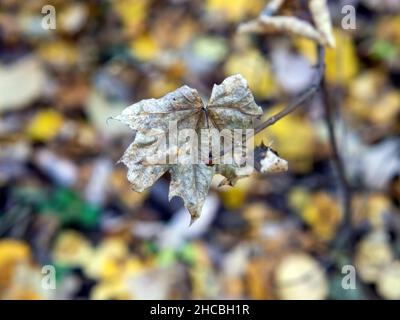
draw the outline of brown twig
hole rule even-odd
[[[328,131],[329,139],[332,155],[332,161],[338,176],[339,187],[342,195],[343,203],[343,217],[341,225],[338,231],[338,235],[334,244],[334,247],[339,250],[344,249],[351,256],[350,236],[351,234],[351,195],[352,191],[346,175],[346,172],[342,157],[341,158],[334,126],[335,118],[333,101],[328,89],[325,79],[324,77],[321,82],[321,95],[325,113],[325,121]]]

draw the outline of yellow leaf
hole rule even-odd
[[[324,269],[321,267],[315,259],[308,255],[303,253],[293,253],[283,258],[283,259],[276,268],[275,277],[275,283],[277,288],[277,292],[280,299],[289,300],[296,300],[300,299],[309,300],[322,300],[326,298],[328,294],[328,284]]]
[[[150,81],[148,91],[149,89],[148,95],[155,98],[160,98],[169,92],[176,90],[181,84],[177,81],[175,79],[171,79],[161,75],[159,75]]]
[[[27,130],[28,135],[34,140],[45,141],[53,140],[52,139],[57,136],[61,128],[63,121],[62,115],[58,112],[53,110],[45,110],[37,113],[30,123]]]
[[[207,0],[206,7],[207,12],[213,15],[217,15],[219,19],[226,20],[230,22],[237,22],[249,15],[257,15],[262,9],[265,1],[258,0],[254,0],[250,1],[246,0]]]
[[[337,200],[332,197],[328,194],[323,192],[319,192],[313,195],[309,201],[305,206],[301,213],[303,218],[307,224],[309,224],[313,232],[319,237],[323,240],[327,241],[332,239],[341,220],[342,215],[340,206]]]
[[[358,273],[363,281],[367,283],[375,283],[379,278],[384,268],[390,264],[393,260],[393,253],[389,241],[389,237],[382,228],[371,232],[360,241],[356,248],[355,263]]]
[[[225,75],[240,74],[247,79],[250,90],[252,91],[256,98],[264,99],[276,93],[276,83],[273,77],[269,63],[264,58],[259,51],[253,48],[240,52],[235,53],[229,57],[224,67]]]
[[[125,267],[125,263],[127,260],[129,251],[126,243],[122,239],[118,238],[106,238],[100,245],[97,249],[89,263],[85,267],[85,273],[90,277],[96,279],[111,279],[119,276],[121,272],[121,268]]]
[[[98,283],[92,290],[90,294],[90,299],[95,300],[127,300],[133,298],[130,293],[126,283],[125,284],[121,277],[120,279],[104,280]]]
[[[355,45],[350,35],[340,30],[335,29],[334,34],[336,45],[336,49],[326,48],[326,73],[327,81],[333,84],[345,86],[349,85],[358,72],[359,68],[359,64]],[[311,40],[305,39],[296,39],[295,44],[301,53],[309,59],[312,64],[315,64],[317,60],[315,45]]]
[[[289,200],[290,206],[300,212],[301,212],[310,200],[310,194],[307,190],[306,188],[300,187],[292,187],[289,196]]]
[[[246,199],[246,194],[253,184],[254,181],[252,177],[246,177],[248,178],[243,178],[238,181],[233,187],[221,187],[220,190],[221,198],[224,205],[227,209],[233,210],[238,209],[242,207]]]
[[[387,213],[392,211],[391,203],[389,199],[385,194],[379,193],[373,193],[367,196],[363,195],[357,195],[353,197],[352,207],[352,211],[354,214],[354,219],[355,223],[361,223],[367,221],[372,227],[377,228],[384,227],[387,219]]]
[[[92,253],[92,248],[90,243],[81,233],[71,230],[67,230],[60,234],[56,241],[53,251],[53,260],[62,265],[74,267],[80,267],[86,264],[90,260]]]
[[[400,112],[400,93],[399,93],[393,89],[385,88],[386,84],[386,80],[385,76],[382,72],[373,70],[362,74],[355,79],[350,86],[350,93],[346,102],[347,108],[346,110],[357,119],[382,126],[389,125],[396,121],[396,117]]]
[[[370,119],[372,123],[384,125],[396,121],[397,116],[400,114],[400,93],[393,90],[383,95],[377,102],[373,107],[374,108],[371,110]]]
[[[0,241],[0,299],[1,299],[3,291],[9,286],[16,268],[19,265],[29,263],[31,258],[31,254],[29,246],[27,243],[21,241],[10,239],[4,239]]]
[[[342,31],[336,29],[334,33],[336,40],[337,45],[336,49],[331,49],[327,48],[326,53],[326,73],[327,81],[334,84],[345,86],[349,84],[357,73],[359,68],[358,63],[358,59],[355,46],[353,40],[350,35]]]
[[[395,44],[400,45],[400,15],[397,15],[392,17],[390,16],[386,16],[380,19],[376,31],[377,29],[377,35],[380,39],[393,42]]]
[[[16,240],[10,239],[2,239],[0,242],[0,267],[5,264],[12,262],[12,263],[23,260],[30,260],[30,249],[28,245],[24,242]]]
[[[38,51],[41,58],[46,62],[56,67],[68,67],[77,63],[79,56],[79,54],[76,46],[68,42],[64,41],[54,41],[50,42],[47,42],[41,45]]]
[[[155,40],[150,34],[143,34],[134,40],[131,46],[132,51],[135,57],[136,57],[140,60],[145,61],[150,61],[156,58],[160,51],[160,49]]]
[[[151,1],[145,0],[120,0],[113,3],[115,8],[121,17],[123,23],[125,27],[134,32],[138,32],[143,25],[145,20],[148,13],[148,8]]]

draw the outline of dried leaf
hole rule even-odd
[[[220,85],[215,85],[208,105],[205,108],[197,91],[187,86],[182,87],[159,99],[150,99],[141,101],[128,107],[118,116],[114,118],[126,124],[137,133],[135,139],[126,151],[120,161],[128,167],[128,179],[131,183],[134,190],[140,192],[151,186],[168,170],[171,174],[170,199],[175,196],[181,197],[192,218],[191,224],[199,217],[215,171],[216,166],[194,161],[192,152],[188,153],[198,141],[186,141],[186,137],[177,136],[177,145],[167,147],[166,136],[173,135],[171,123],[176,123],[176,130],[193,129],[198,133],[203,129],[246,129],[253,128],[253,119],[262,114],[261,108],[257,106],[245,80],[240,74],[226,78]],[[172,161],[174,156],[178,155],[178,161]],[[233,163],[231,171],[237,169]],[[205,109],[207,113],[207,119],[204,113]]]
[[[321,300],[326,299],[328,292],[328,284],[326,275],[324,270],[318,262],[312,257],[303,253],[293,253],[283,258],[276,269],[275,274],[275,285],[276,283],[278,298],[286,300],[296,300],[300,299],[309,300]]]
[[[393,260],[393,253],[390,244],[390,240],[388,235],[384,230],[376,229],[378,230],[372,231],[363,238],[358,244],[356,248],[355,263],[357,270],[357,272],[362,280],[367,283],[376,283],[385,267],[389,266]]]
[[[330,47],[335,47],[335,40],[333,34],[331,20],[326,0],[309,0],[309,7],[315,26],[308,22],[296,17],[283,15],[271,16],[271,14],[277,11],[282,5],[284,1],[273,1],[267,6],[266,11],[261,13],[258,18],[246,23],[242,23],[239,27],[239,32],[250,33],[257,33],[264,34],[280,32],[301,36],[317,42],[322,45],[326,45]]]
[[[318,42],[323,42],[321,35],[311,24],[295,17],[285,16],[265,16],[261,15],[257,20],[251,21],[247,23],[241,24],[239,28],[239,32],[270,33],[283,32],[295,35],[303,36]]]
[[[320,239],[324,241],[330,241],[335,235],[342,218],[339,202],[329,194],[324,192],[317,192],[311,196],[301,211],[301,215],[304,220],[310,227],[313,233]]]
[[[254,98],[248,87],[247,82],[240,74],[226,78],[220,85],[214,85],[209,103],[207,107],[211,119],[214,126],[219,130],[226,129],[233,129],[252,128],[254,118],[262,114],[261,108],[255,103]]]
[[[312,14],[313,19],[317,29],[320,33],[322,35],[322,39],[326,42],[327,45],[333,48],[335,47],[335,39],[333,33],[331,20],[330,15],[328,8],[327,1],[325,0],[309,0],[309,8]]]
[[[171,182],[169,194],[169,199],[172,199],[175,195],[181,197],[184,201],[185,207],[188,209],[191,216],[191,220],[190,225],[192,225],[199,216],[210,187],[213,174],[214,174],[214,168],[203,164],[199,164],[195,165],[176,165],[171,168]]]
[[[263,143],[255,149],[255,165],[256,169],[263,173],[277,173],[284,172],[288,170],[288,162],[285,160],[279,157],[279,154],[271,148],[266,146]]]
[[[400,299],[400,261],[395,261],[382,270],[378,279],[377,290],[381,296],[385,298],[385,299],[398,300]]]

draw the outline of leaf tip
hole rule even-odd
[[[189,222],[189,226],[190,228],[193,224],[199,217],[198,215],[191,215],[190,224]]]

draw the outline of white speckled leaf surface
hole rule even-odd
[[[227,164],[222,167],[200,163],[191,163],[191,154],[186,152],[193,144],[200,145],[198,140],[190,142],[180,138],[175,149],[163,143],[163,139],[169,131],[171,122],[175,121],[178,131],[185,129],[194,129],[200,138],[200,130],[208,128],[202,101],[197,91],[187,86],[183,86],[159,99],[151,99],[143,100],[128,107],[114,119],[121,121],[137,132],[134,141],[125,152],[120,161],[128,167],[128,172],[127,176],[134,190],[140,192],[151,186],[168,170],[171,174],[171,181],[169,195],[170,199],[175,196],[180,196],[191,215],[191,224],[200,216],[202,208],[210,187],[212,178],[217,167],[219,173],[226,175],[229,182],[234,182],[244,175],[239,172],[240,167]],[[253,128],[253,122],[256,117],[262,114],[261,108],[256,104],[245,79],[240,75],[235,75],[226,79],[219,85],[214,86],[207,110],[210,127],[215,127],[220,130],[225,129],[246,129]],[[162,161],[172,151],[177,151],[178,159],[177,163],[165,162],[148,162],[149,156]]]

